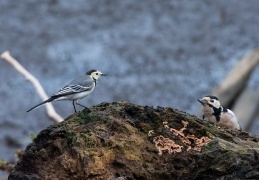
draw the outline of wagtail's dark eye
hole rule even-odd
[[[213,103],[214,101],[215,100],[211,100],[209,101]]]
[[[98,73],[95,74],[98,75]]]

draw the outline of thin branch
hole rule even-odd
[[[35,89],[43,101],[47,100],[48,98],[48,97],[43,88],[37,79],[31,74],[15,59],[10,55],[9,51],[6,51],[1,54],[1,58],[5,60],[9,63],[20,73],[24,76],[26,80],[30,81],[33,85]],[[46,106],[47,114],[51,120],[52,120],[56,123],[63,121],[63,118],[58,114],[56,112],[52,104],[51,103],[47,103]]]

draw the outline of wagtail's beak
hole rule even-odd
[[[107,76],[107,74],[102,74],[102,76]]]

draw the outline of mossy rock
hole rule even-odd
[[[164,180],[172,179],[259,179],[259,137],[242,131],[233,131],[219,128],[194,116],[175,109],[169,108],[141,106],[125,102],[115,102],[113,103],[103,103],[84,110],[69,117],[62,122],[51,126],[39,133],[32,143],[27,147],[23,156],[9,176],[9,180],[16,179],[43,179],[49,180],[58,179],[62,180],[73,179],[144,179]],[[187,146],[182,143],[180,138],[175,135],[164,126],[162,122],[168,122],[168,127],[178,130],[184,127],[182,121],[188,122],[187,128],[183,130],[184,135],[193,135],[198,138],[205,137],[209,137],[211,141],[202,147],[201,151],[197,151],[193,150],[187,151]],[[159,157],[158,150],[153,142],[153,137],[161,135],[170,139],[183,147],[180,152],[170,154],[166,151]],[[150,130],[154,131],[153,136],[147,136]]]

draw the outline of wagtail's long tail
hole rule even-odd
[[[45,104],[46,103],[51,102],[57,98],[58,97],[50,97],[48,100],[44,101],[41,103],[37,105],[26,111],[27,112],[29,112]]]

